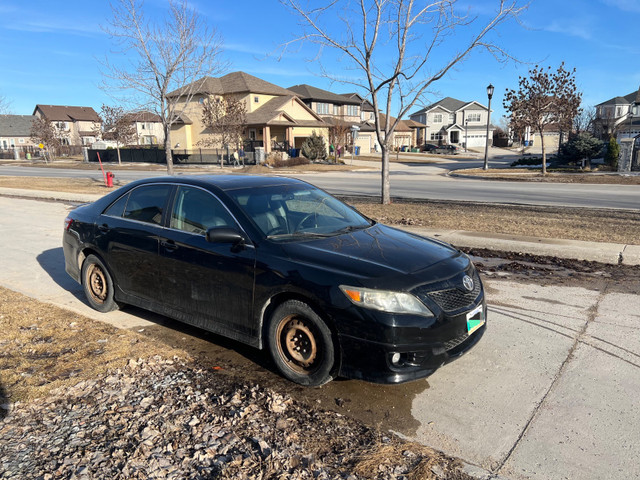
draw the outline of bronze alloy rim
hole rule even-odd
[[[309,322],[303,317],[292,316],[284,317],[280,322],[276,333],[278,353],[285,362],[287,366],[297,373],[307,375],[311,374],[317,367],[317,361],[319,352],[316,340],[315,329],[313,324]]]
[[[88,269],[87,273],[88,289],[90,295],[95,302],[101,304],[107,299],[108,287],[106,277],[104,271],[96,264],[92,264]]]

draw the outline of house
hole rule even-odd
[[[61,141],[63,145],[73,145],[78,146],[91,145],[97,138],[101,125],[101,120],[92,107],[73,106],[43,105],[37,104],[32,115],[43,118],[54,124],[61,136]]]
[[[605,140],[612,135],[619,139],[626,138],[632,138],[640,134],[640,89],[622,97],[618,96],[596,105],[596,117],[594,122],[596,133],[598,136]]]
[[[31,138],[31,128],[34,116],[30,115],[0,115],[0,150],[8,150],[22,147],[23,151],[26,147],[33,147],[36,145]]]
[[[266,153],[276,150],[286,151],[290,148],[300,148],[304,142],[314,132],[328,140],[328,126],[317,113],[312,110],[298,97],[293,92],[243,72],[234,72],[217,78],[207,77],[195,81],[195,94],[176,123],[172,127],[171,139],[173,144],[179,144],[181,148],[189,150],[201,144],[203,140],[212,140],[214,134],[202,123],[203,102],[209,98],[231,98],[242,101],[246,108],[245,148],[252,149],[255,145],[264,147]],[[168,97],[180,96],[182,89],[170,93]]]
[[[161,117],[154,113],[146,111],[128,113],[124,116],[125,120],[135,124],[137,136],[137,145],[164,145],[164,132]]]
[[[476,101],[465,102],[451,97],[447,97],[433,104],[423,108],[410,115],[410,119],[424,125],[424,132],[418,132],[417,136],[426,142],[459,145],[465,145],[469,147],[484,147],[487,140],[487,119],[488,111],[487,107]],[[489,130],[489,141],[491,142],[493,128]]]

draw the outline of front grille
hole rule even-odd
[[[429,292],[423,292],[419,290],[416,292],[419,297],[426,295],[433,301],[446,313],[451,313],[466,308],[474,306],[481,291],[481,282],[477,271],[474,271],[472,276],[474,283],[473,291],[469,292],[462,289],[462,287]]]

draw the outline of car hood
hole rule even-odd
[[[364,278],[393,277],[404,276],[428,270],[448,260],[454,260],[456,272],[469,263],[465,256],[462,264],[458,260],[462,255],[459,251],[447,244],[382,225],[377,224],[369,228],[331,237],[287,243],[282,245],[287,256],[296,262],[314,266],[336,272]]]

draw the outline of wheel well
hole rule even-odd
[[[260,331],[259,348],[265,348],[265,340],[269,325],[268,324],[273,312],[283,303],[290,300],[297,300],[310,306],[314,311],[326,324],[331,331],[334,338],[334,346],[336,349],[336,363],[340,360],[341,356],[339,353],[340,348],[339,339],[334,321],[315,301],[301,294],[293,292],[282,292],[271,297],[264,307],[260,319]]]
[[[94,250],[90,248],[82,249],[78,255],[78,267],[80,274],[80,283],[82,284],[83,280],[82,275],[82,266],[85,260],[89,255],[93,255],[99,258],[104,263],[101,256]]]

